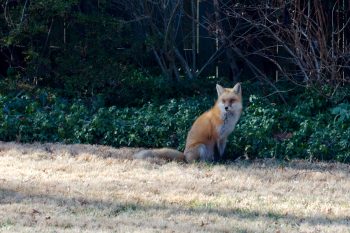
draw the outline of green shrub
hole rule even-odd
[[[280,106],[274,105],[265,101],[261,98],[251,96],[249,106],[245,108],[244,114],[231,137],[231,142],[228,149],[229,153],[238,156],[245,155],[251,158],[261,158],[272,157],[285,159],[294,158],[300,158],[314,160],[334,160],[344,162],[350,162],[350,146],[348,142],[350,138],[349,104],[342,103],[333,108],[329,108],[330,102],[320,99],[310,99],[295,106]]]
[[[56,95],[42,90],[33,96],[23,95],[13,97],[0,95],[0,103],[2,107],[0,114],[0,140],[30,142],[36,141],[47,142],[84,143],[109,145],[117,147],[125,146],[138,147],[170,147],[183,150],[187,133],[193,122],[199,115],[211,107],[214,102],[214,97],[204,98],[199,96],[191,98],[169,100],[162,103],[148,103],[140,107],[103,107],[97,97],[92,104],[79,100],[69,101]],[[349,106],[348,102],[342,102],[335,105],[325,100],[316,100],[310,99],[293,106],[279,105],[273,104],[263,98],[255,96],[250,96],[249,101],[245,105],[243,114],[234,132],[229,139],[226,154],[229,159],[233,159],[238,156],[247,156],[252,159],[271,157],[282,159],[300,158],[312,160],[334,160],[344,162],[350,162],[350,129]]]
[[[68,143],[81,143],[102,144],[116,146],[136,146],[153,147],[168,146],[183,149],[186,135],[189,128],[195,117],[201,113],[202,109],[206,109],[210,106],[208,98],[201,99],[197,98],[188,99],[172,100],[162,105],[147,104],[139,108],[134,107],[130,108],[103,107],[89,110],[84,102],[78,100],[70,103],[63,99],[58,98],[54,96],[47,96],[45,100],[41,99],[31,99],[25,94],[24,96],[12,98],[1,96],[0,100],[0,104],[4,106],[0,116],[0,140],[10,141],[14,140],[26,142],[39,141],[60,141]]]

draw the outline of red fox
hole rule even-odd
[[[197,160],[210,162],[214,161],[214,154],[216,147],[220,157],[222,157],[226,146],[227,138],[234,129],[240,117],[242,110],[242,92],[240,83],[238,83],[232,88],[224,88],[217,84],[216,87],[218,98],[215,104],[211,109],[199,116],[193,124],[187,136],[185,151],[183,152],[168,148],[143,150],[134,155],[135,158],[161,158],[171,160],[190,162],[199,161]]]

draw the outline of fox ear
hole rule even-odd
[[[241,85],[242,84],[238,83],[233,87],[233,92],[238,95],[242,94],[241,93]]]
[[[216,85],[216,89],[219,97],[220,96],[223,94],[224,90],[224,89],[221,85],[217,84]]]

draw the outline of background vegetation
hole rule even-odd
[[[235,132],[231,137],[226,155],[230,160],[243,155],[250,158],[273,157],[284,159],[303,158],[314,160],[335,160],[343,162],[350,162],[350,136],[349,41],[349,4],[344,1],[288,1],[281,3],[277,1],[239,1],[233,5],[226,1],[205,1],[199,5],[193,1],[102,0],[98,1],[84,0],[54,1],[0,0],[0,140],[7,141],[34,142],[94,143],[114,146],[153,147],[167,146],[183,150],[187,132],[194,119],[213,104],[216,98],[215,83],[231,86],[237,81],[243,82],[244,100],[244,113]]]

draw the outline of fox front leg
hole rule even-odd
[[[227,139],[225,138],[221,139],[220,138],[217,142],[217,146],[220,158],[222,158],[226,147]]]

